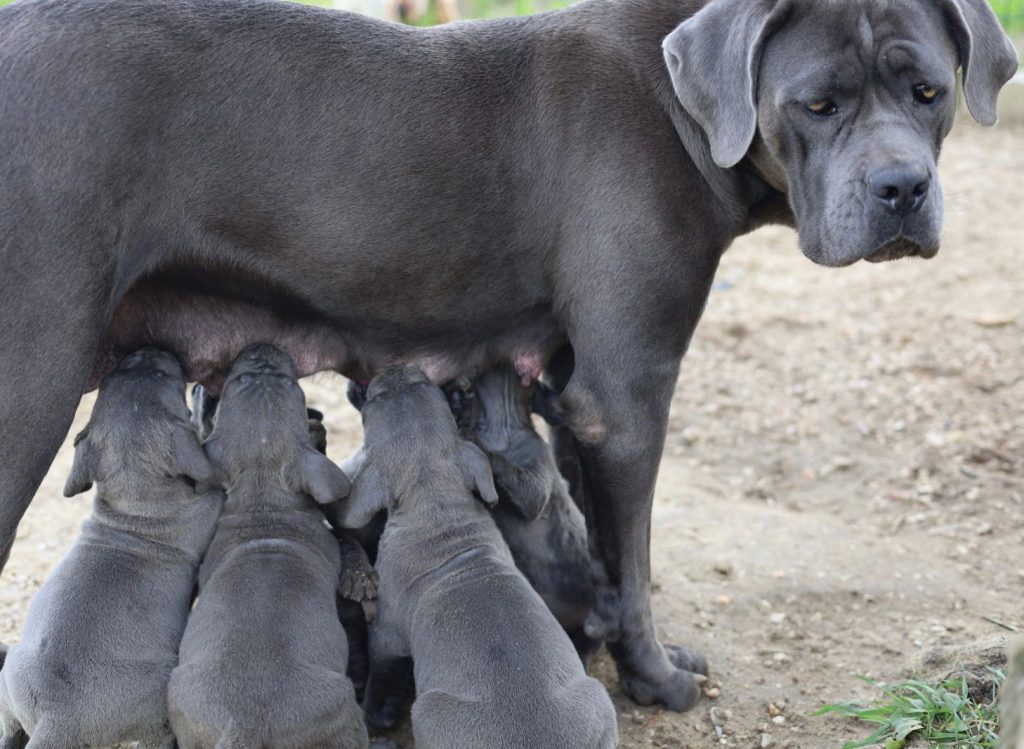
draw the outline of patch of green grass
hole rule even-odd
[[[836,714],[876,725],[874,732],[864,740],[846,743],[842,749],[855,749],[878,746],[887,749],[903,749],[911,739],[921,739],[927,748],[974,749],[994,749],[998,742],[998,709],[996,705],[996,694],[1005,677],[1002,671],[992,670],[990,694],[979,697],[970,694],[967,677],[952,678],[935,684],[916,679],[892,684],[883,684],[864,677],[858,677],[883,693],[873,704],[853,702],[825,705],[815,715]]]
[[[1010,30],[1019,31],[1024,29],[1024,0],[990,0],[992,7],[1003,23]]]

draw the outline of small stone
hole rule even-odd
[[[772,745],[772,738],[770,734],[766,733],[762,733],[760,739],[760,745],[761,749],[766,749]]]
[[[723,595],[716,596],[713,600],[714,603],[718,605],[725,606],[731,604],[732,600],[732,597],[726,594],[721,594]]]
[[[772,723],[780,726],[786,724],[786,718],[782,715],[778,715],[771,718]]]
[[[786,618],[786,614],[783,612],[774,612],[769,617],[772,624],[782,624]]]
[[[769,715],[773,717],[776,716],[781,715],[782,710],[781,712],[780,708],[773,703],[768,704],[768,711]]]
[[[710,699],[717,699],[720,695],[720,689],[717,687],[710,687],[704,690],[704,695]]]

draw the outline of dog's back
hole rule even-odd
[[[181,747],[293,748],[326,746],[354,749],[367,746],[367,737],[351,681],[346,677],[347,645],[336,607],[341,561],[337,544],[316,504],[333,502],[348,494],[348,481],[342,472],[313,447],[304,402],[290,358],[272,346],[255,346],[242,353],[229,374],[206,448],[229,486],[226,504],[200,575],[200,593],[180,646],[180,665],[173,672],[168,694],[172,727]]]
[[[448,746],[456,726],[459,746],[527,747],[557,747],[588,749],[616,746],[617,737],[614,709],[603,685],[585,674],[576,651],[549,609],[513,564],[506,550],[496,545],[472,548],[450,563],[446,570],[423,588],[410,623],[410,644],[414,659],[417,697],[412,713],[417,746],[432,747]],[[496,530],[493,542],[502,543]]]

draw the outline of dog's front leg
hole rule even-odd
[[[605,638],[616,661],[625,692],[642,704],[660,703],[676,711],[690,708],[699,696],[699,678],[694,674],[707,674],[706,662],[693,652],[662,645],[658,640],[651,611],[650,586],[650,535],[653,492],[664,442],[670,398],[676,381],[672,367],[658,376],[646,371],[640,381],[588,383],[586,374],[577,369],[563,397],[574,432],[579,436],[579,452],[584,488],[596,543],[608,575],[608,590],[598,591],[597,602],[587,628],[588,635]]]

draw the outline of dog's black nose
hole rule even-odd
[[[926,199],[931,180],[930,173],[926,167],[919,165],[900,163],[877,170],[868,176],[868,184],[871,194],[891,212],[900,216],[906,216],[919,211]]]

